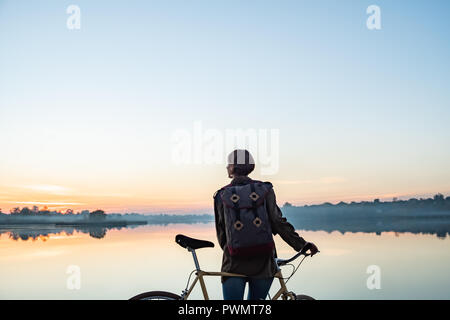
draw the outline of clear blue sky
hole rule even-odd
[[[205,127],[223,130],[227,128],[275,128],[280,130],[280,171],[264,180],[273,180],[280,200],[305,203],[450,192],[450,80],[449,1],[75,1],[0,1],[0,205],[4,208],[26,201],[79,203],[87,207],[108,205],[114,199],[112,210],[150,211],[178,204],[177,208],[207,208],[215,188],[226,182],[223,166],[187,166],[180,168],[170,163],[171,135],[176,129],[191,129],[194,121],[201,121]],[[381,7],[382,30],[371,31],[366,28],[366,9],[371,3]],[[81,30],[66,29],[66,8],[73,3],[81,8]],[[60,190],[53,195],[42,190]]]

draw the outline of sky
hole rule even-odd
[[[253,178],[272,182],[280,205],[287,201],[297,205],[330,202],[419,197],[442,193],[450,196],[450,54],[448,1],[208,1],[204,0],[184,1],[0,1],[0,208],[7,213],[11,208],[36,205],[59,209],[104,209],[108,212],[212,212],[212,193],[229,182],[225,168],[225,157],[235,147],[247,147],[256,158],[256,167]],[[374,4],[380,8],[381,30],[369,30],[366,25],[368,7]],[[67,20],[73,15],[66,11],[71,4],[80,8],[80,29],[68,29]],[[246,144],[228,137],[229,132],[242,136],[248,131],[257,135]]]

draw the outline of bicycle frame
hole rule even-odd
[[[241,277],[246,277],[248,276],[238,274],[223,272],[209,272],[201,270],[198,261],[195,250],[188,248],[188,250],[192,253],[194,261],[196,268],[196,277],[191,285],[188,290],[183,290],[181,297],[183,300],[187,300],[198,281],[200,284],[204,299],[209,301],[209,297],[204,279],[205,276],[218,276]],[[277,272],[274,276],[274,278],[278,278],[280,284],[280,288],[277,292],[272,298],[272,300],[276,300],[280,298],[280,297],[284,300],[295,299],[295,294],[288,291],[280,267]]]

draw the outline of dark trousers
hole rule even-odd
[[[246,282],[249,282],[249,287],[247,299],[250,300],[264,300],[267,296],[274,278],[266,278],[258,279],[254,278],[234,277],[230,277],[222,284],[223,294],[224,300],[243,300]]]

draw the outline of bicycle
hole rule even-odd
[[[195,268],[190,275],[186,287],[180,295],[169,292],[161,291],[153,291],[141,293],[129,299],[132,300],[187,300],[198,281],[200,284],[204,299],[209,301],[209,298],[204,279],[205,276],[217,276],[240,277],[246,277],[248,276],[238,274],[223,272],[209,272],[201,270],[195,250],[208,247],[214,247],[213,243],[209,241],[195,239],[182,235],[177,235],[175,239],[176,243],[191,252],[194,260]],[[306,245],[302,250],[292,257],[288,259],[280,259],[276,258],[277,271],[274,277],[278,279],[280,284],[280,288],[272,298],[272,300],[276,300],[280,298],[283,300],[314,300],[314,298],[303,294],[297,295],[291,291],[287,290],[286,283],[293,275],[306,257],[311,255],[304,250]],[[280,267],[290,265],[295,268],[289,277],[284,279]],[[296,267],[289,263],[303,255],[303,258]],[[191,275],[195,272],[196,276],[190,287],[189,286]]]

